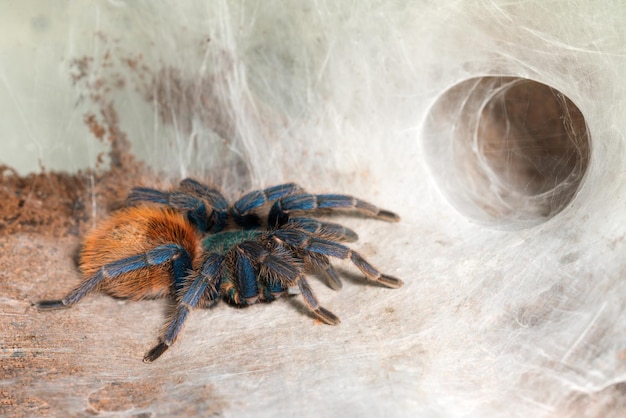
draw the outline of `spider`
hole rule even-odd
[[[209,308],[222,299],[233,306],[244,307],[260,301],[271,302],[291,289],[298,288],[306,306],[318,320],[331,325],[339,325],[339,318],[320,305],[305,276],[309,273],[320,273],[331,288],[338,290],[342,284],[330,261],[330,257],[349,260],[369,279],[389,288],[398,288],[404,284],[401,280],[381,273],[360,255],[342,243],[356,241],[356,232],[337,224],[309,217],[338,209],[353,209],[365,215],[392,222],[400,221],[397,215],[354,197],[340,194],[309,194],[293,182],[247,193],[231,205],[217,189],[188,178],[181,181],[177,190],[165,191],[142,187],[132,188],[126,206],[113,213],[85,237],[80,254],[79,266],[85,280],[62,300],[42,300],[37,303],[38,309],[43,311],[71,307],[94,289],[115,297],[133,300],[172,297],[176,302],[159,341],[144,357],[144,362],[152,362],[161,356],[176,340],[191,310],[195,308]]]

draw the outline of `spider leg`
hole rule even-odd
[[[327,222],[323,222],[315,219],[303,217],[294,217],[288,219],[287,223],[312,235],[334,241],[354,242],[358,239],[356,232],[339,224]],[[329,259],[325,255],[315,253],[308,251],[303,251],[299,258],[304,259],[307,268],[315,270],[322,274],[325,278],[328,285],[334,290],[338,290],[342,288],[342,283],[338,275],[330,263]]]
[[[372,204],[352,196],[335,194],[326,194],[314,195],[305,193],[287,195],[279,199],[273,204],[268,217],[268,221],[270,225],[275,226],[282,225],[286,223],[289,217],[289,212],[294,211],[313,211],[323,209],[354,209],[372,217],[391,222],[396,222],[400,220],[399,216],[393,212],[381,209]]]
[[[168,205],[170,204],[169,199],[169,193],[161,191],[156,189],[144,187],[134,187],[129,194],[126,199],[127,205],[131,205],[139,203],[147,202]]]
[[[259,216],[253,213],[257,209],[261,207],[267,203],[272,202],[283,197],[303,192],[301,187],[293,183],[289,183],[267,188],[263,190],[250,192],[242,197],[233,204],[230,211],[235,222],[239,225],[245,227],[256,227],[261,224]]]
[[[143,187],[137,187],[133,188],[127,198],[127,204],[130,205],[147,202],[161,204],[179,210],[187,212],[188,219],[199,229],[203,232],[209,231],[214,232],[222,230],[226,224],[228,217],[227,209],[228,203],[218,190],[214,189],[188,178],[180,182],[181,191],[166,192],[151,188]]]
[[[339,318],[331,312],[319,305],[319,303],[305,277],[301,276],[297,283],[304,301],[308,309],[314,314],[316,318],[325,323],[331,325],[337,325],[341,322]]]
[[[181,246],[177,244],[164,244],[143,253],[118,260],[105,265],[64,298],[60,300],[45,300],[39,301],[36,305],[39,310],[50,310],[68,308],[74,305],[103,281],[108,279],[117,277],[122,274],[153,266],[157,266],[169,262],[173,263],[174,288],[177,289],[182,286],[182,281],[187,270],[191,268],[191,259],[188,252]]]
[[[234,266],[234,273],[233,277],[237,283],[240,294],[248,305],[256,303],[259,297],[256,271],[250,256],[240,244],[232,251]]]
[[[342,244],[308,235],[305,231],[282,229],[274,232],[272,236],[298,249],[308,251],[326,256],[349,260],[369,279],[391,288],[400,288],[404,283],[399,279],[383,274],[365,260],[361,255]]]
[[[226,256],[226,266],[223,277],[222,284],[223,297],[226,302],[236,306],[245,306],[256,303],[259,297],[259,288],[257,278],[257,272],[253,261],[254,255],[249,253],[244,246],[245,242],[237,245],[227,252]],[[249,246],[256,243],[248,242]]]
[[[174,313],[166,327],[165,333],[161,341],[148,352],[144,357],[143,361],[149,363],[155,360],[159,357],[174,343],[186,320],[191,309],[196,307],[209,287],[211,291],[208,294],[218,295],[217,290],[219,288],[224,257],[216,254],[210,254],[203,264],[199,273],[194,277],[189,286],[184,292],[178,303]]]
[[[126,201],[128,205],[131,205],[141,203],[153,203],[165,205],[180,210],[185,210],[192,211],[197,210],[202,206],[206,212],[202,199],[198,196],[184,191],[179,191],[167,192],[156,189],[144,187],[134,187],[127,197]]]
[[[229,203],[224,197],[219,190],[200,183],[190,178],[186,178],[180,182],[180,189],[183,191],[189,192],[203,199],[210,203],[212,207],[221,211],[227,211]]]
[[[354,231],[339,224],[327,222],[323,222],[315,219],[303,217],[293,217],[288,219],[288,223],[295,226],[297,228],[307,231],[308,233],[320,236],[333,240],[348,242],[353,242],[358,240],[358,235]]]
[[[283,293],[287,288],[295,285],[295,280],[304,272],[300,262],[294,258],[288,250],[282,246],[274,246],[269,249],[257,242],[251,241],[247,241],[237,245],[237,252],[239,252],[241,258],[247,259],[251,266],[253,265],[257,268],[253,271],[254,276],[250,275],[245,281],[249,283],[244,286],[244,281],[242,275],[243,271],[238,272],[241,287],[241,291],[248,304],[256,302],[260,292],[266,300],[273,300],[274,297]],[[253,300],[246,296],[246,291],[254,295]],[[264,290],[268,291],[270,297],[264,293]]]
[[[342,283],[338,275],[331,264],[329,258],[325,255],[308,251],[297,251],[299,255],[304,261],[307,269],[316,271],[320,273],[324,276],[329,287],[334,290],[340,290],[342,287]]]

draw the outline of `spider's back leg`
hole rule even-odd
[[[316,318],[329,325],[337,325],[341,322],[339,318],[331,312],[319,305],[319,303],[313,292],[313,291],[304,277],[301,277],[298,281],[298,285],[306,305],[309,310],[314,314]]]
[[[239,225],[245,227],[256,227],[261,224],[260,219],[254,212],[256,210],[266,204],[281,198],[287,196],[302,192],[302,188],[294,183],[289,183],[267,188],[263,190],[255,191],[248,193],[235,202],[231,209],[231,214],[234,221]]]
[[[303,259],[308,270],[321,273],[324,277],[330,288],[334,290],[340,290],[342,287],[342,282],[337,273],[331,264],[329,258],[325,255],[309,251],[298,251],[296,250],[299,255],[299,257]]]
[[[207,186],[192,179],[188,178],[181,181],[179,191],[166,192],[151,188],[143,187],[137,187],[133,188],[127,198],[127,204],[132,205],[142,203],[154,203],[168,206],[181,211],[185,211],[190,222],[203,232],[217,232],[224,228],[228,219],[228,203],[218,189]]]
[[[191,267],[191,259],[189,254],[182,245],[174,244],[163,244],[143,253],[127,257],[104,265],[98,271],[88,278],[80,285],[61,300],[45,300],[39,301],[36,305],[39,310],[48,310],[68,308],[75,304],[104,281],[108,279],[114,279],[124,274],[147,268],[158,266],[171,262],[174,276],[174,288],[181,288],[183,283],[184,276]],[[138,293],[142,291],[137,284],[137,289],[126,289],[130,293]]]
[[[324,237],[328,239],[346,242],[353,242],[358,240],[358,235],[354,231],[339,224],[321,221],[315,219],[303,217],[290,217],[287,222],[297,228],[302,229],[311,234]]]
[[[226,211],[228,207],[228,202],[217,188],[207,186],[190,178],[186,178],[180,182],[180,190],[191,193],[205,200],[214,208],[220,211]]]

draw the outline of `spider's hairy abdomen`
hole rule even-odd
[[[127,257],[143,253],[159,245],[173,243],[183,246],[193,260],[201,251],[195,229],[181,212],[170,209],[144,205],[135,207],[128,207],[115,212],[108,218],[99,223],[85,238],[80,256],[80,268],[85,277],[91,276],[105,265]],[[164,297],[172,293],[171,265],[149,266],[133,272],[126,273],[102,282],[99,286],[100,290],[116,297],[138,300]]]

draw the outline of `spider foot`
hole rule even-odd
[[[313,291],[304,277],[301,277],[298,281],[298,286],[305,303],[308,308],[317,319],[329,325],[337,325],[341,322],[339,318],[331,312],[319,305],[318,301],[313,292]]]
[[[382,220],[390,222],[399,222],[400,220],[400,216],[390,211],[382,209],[380,209],[376,215],[376,217]]]
[[[402,280],[386,275],[382,274],[375,280],[378,282],[387,287],[392,288],[398,288],[403,287],[404,283]]]
[[[339,325],[341,321],[337,316],[323,307],[320,306],[316,309],[312,310],[312,312],[316,318],[328,325]]]
[[[167,344],[163,342],[161,342],[150,350],[144,357],[143,362],[146,363],[150,363],[157,359],[158,358],[169,348],[169,344]]]
[[[71,307],[64,300],[41,300],[35,304],[36,308],[41,311],[64,309]]]

